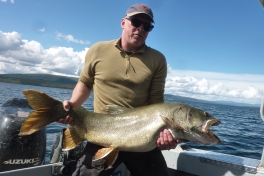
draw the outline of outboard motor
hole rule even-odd
[[[32,109],[28,104],[27,100],[25,99],[12,98],[3,103],[0,107],[0,172],[17,169],[28,167],[37,166],[43,164],[44,162],[46,150],[46,130],[45,128],[37,132],[27,136],[19,137],[18,134],[20,129],[23,122],[28,116]]]

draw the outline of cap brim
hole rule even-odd
[[[131,12],[133,13],[125,14],[130,17],[131,17],[138,14],[144,14],[148,16],[148,18],[149,16],[152,21],[154,24],[154,22],[153,18],[149,15],[145,13],[141,12]]]

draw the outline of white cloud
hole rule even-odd
[[[37,31],[41,32],[45,32],[45,28],[42,28]]]
[[[63,39],[69,42],[72,42],[82,44],[90,44],[90,42],[89,41],[85,41],[76,39],[71,35],[65,35],[61,33],[57,33],[56,36],[56,38],[60,40],[61,39]]]
[[[262,96],[264,92],[264,75],[251,75],[231,74],[210,72],[206,72],[185,70],[173,70],[169,65],[169,69],[166,84],[165,93],[170,94],[191,97],[199,99],[210,100],[214,100],[233,101],[245,103],[259,104]]]
[[[190,97],[200,99],[218,101],[220,100],[259,104],[261,102],[261,98],[264,92],[264,75],[251,75],[231,74],[211,72],[205,72],[189,70],[175,70],[168,66],[168,73],[165,90],[165,93],[175,95]],[[10,32],[5,33],[0,30],[0,74],[13,73],[37,73],[60,74],[65,75],[78,76],[83,65],[86,52],[87,52],[88,48],[86,48],[81,51],[76,51],[72,48],[60,47],[52,47],[45,49],[43,47],[39,42],[33,41],[23,40],[17,32]]]
[[[7,2],[7,0],[1,0],[1,2]],[[10,0],[11,3],[14,3],[14,0]]]
[[[7,50],[12,49],[14,50],[19,48],[23,43],[24,42],[20,39],[20,35],[16,32],[6,33],[4,33],[0,31],[0,51],[9,51]]]
[[[53,47],[46,49],[43,48],[41,44],[35,41],[22,40],[17,32],[5,33],[1,31],[0,32],[0,73],[39,73],[62,74],[69,75],[78,76],[81,69],[83,65],[85,54],[88,49],[87,47],[82,51],[78,52],[73,50],[73,48],[59,47]]]

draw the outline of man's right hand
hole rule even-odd
[[[73,125],[74,123],[74,121],[72,117],[68,116],[64,117],[66,118],[62,118],[58,120],[58,122],[64,124],[68,124]],[[64,106],[65,111],[69,111],[71,107],[71,102],[67,100],[66,99],[63,103],[63,108]]]
[[[71,100],[66,100],[63,102],[63,106],[65,110],[65,111],[69,111],[71,107],[75,107],[77,108],[79,107],[86,101],[90,94],[90,89],[83,83],[79,81],[76,85],[73,91],[72,96],[70,99]],[[58,122],[64,124],[68,124],[73,125],[74,123],[74,119],[72,117],[68,116],[64,117],[62,117],[62,118],[58,120]]]

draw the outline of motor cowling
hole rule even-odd
[[[37,166],[43,164],[44,162],[46,150],[46,130],[45,128],[37,132],[27,136],[20,137],[18,134],[23,122],[28,116],[31,111],[32,113],[32,108],[28,104],[27,100],[25,99],[11,98],[13,99],[9,99],[0,106],[0,172],[17,169],[28,167]]]

